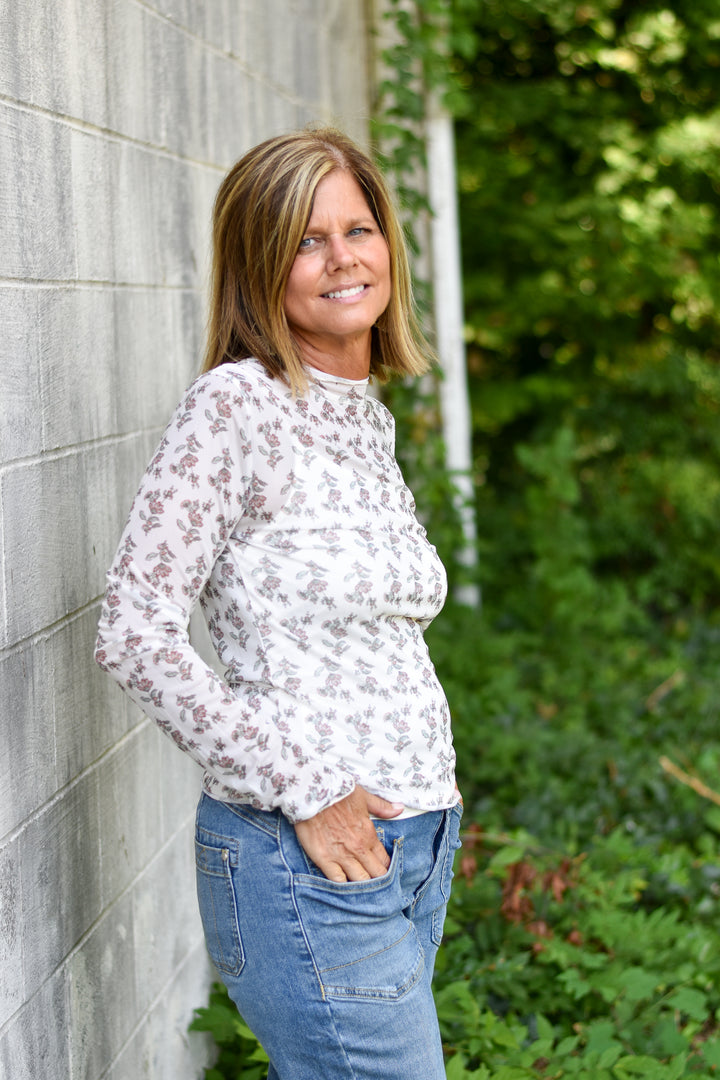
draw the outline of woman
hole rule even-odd
[[[384,407],[366,392],[369,375],[418,374],[427,368],[413,321],[408,269],[400,228],[381,175],[363,152],[336,130],[318,130],[269,139],[237,162],[221,186],[215,203],[213,285],[208,350],[204,372],[187,391],[145,475],[109,576],[96,653],[97,661],[205,770],[196,831],[198,893],[209,952],[240,1011],[269,1053],[271,1080],[439,1080],[445,1073],[430,985],[447,902],[460,815],[447,706],[421,635],[445,599],[445,573],[417,518],[394,458],[392,420]],[[192,650],[186,630],[191,609],[199,598],[225,677],[222,681]]]

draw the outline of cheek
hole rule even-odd
[[[306,290],[304,283],[304,274],[302,268],[294,267],[288,279],[285,291],[285,295],[283,305],[286,316],[290,314],[293,310],[297,310],[299,305],[303,304],[303,298]]]
[[[384,281],[385,307],[389,303],[392,293],[392,279],[389,256],[385,260],[384,272],[383,275]]]
[[[389,251],[386,244],[381,260],[382,271],[381,272],[381,276],[385,281],[387,292],[389,297],[392,287],[392,277]]]

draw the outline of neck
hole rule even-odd
[[[325,373],[353,380],[360,380],[369,377],[371,354],[371,338],[369,333],[361,339],[350,341],[344,340],[338,344],[317,341],[298,335],[296,337],[303,361],[315,369]]]

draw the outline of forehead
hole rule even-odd
[[[373,216],[365,194],[354,176],[346,170],[336,169],[324,177],[317,186],[313,201],[309,224],[318,224],[326,221]]]

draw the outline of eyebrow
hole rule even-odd
[[[371,223],[379,228],[377,221],[369,210],[366,216],[352,218],[349,222],[345,223],[342,231],[346,231],[359,226]],[[321,227],[315,227],[309,222],[304,235],[314,234],[328,235]]]

